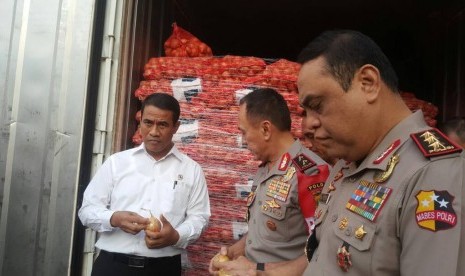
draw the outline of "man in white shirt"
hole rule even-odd
[[[155,93],[146,98],[142,105],[142,115],[140,129],[144,142],[138,147],[114,154],[108,158],[94,176],[85,191],[82,206],[79,211],[79,217],[83,224],[99,232],[99,236],[96,247],[101,251],[94,264],[92,275],[181,275],[181,260],[180,255],[189,243],[197,239],[208,222],[210,215],[210,207],[208,193],[204,174],[200,165],[178,150],[174,145],[172,138],[179,126],[180,107],[178,101],[171,96],[163,93]],[[156,232],[146,229],[151,213],[162,222],[162,231]]]

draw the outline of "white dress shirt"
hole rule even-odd
[[[84,193],[83,203],[78,214],[80,219],[84,225],[93,229],[100,233],[96,247],[108,251],[150,257],[160,257],[178,255],[191,242],[196,240],[208,223],[210,215],[210,206],[208,192],[203,171],[199,164],[181,152],[174,146],[166,156],[157,161],[146,152],[144,144],[138,147],[114,154],[103,163],[89,184]],[[110,219],[115,211],[132,211],[148,218],[150,215],[149,210],[158,218],[162,213],[178,232],[180,237],[179,241],[173,246],[157,249],[148,249],[144,240],[145,234],[143,230],[134,236],[110,225]]]

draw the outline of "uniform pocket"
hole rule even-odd
[[[370,249],[372,245],[375,238],[376,229],[376,225],[372,224],[361,218],[351,215],[345,216],[340,216],[337,223],[333,223],[332,227],[335,235],[348,244],[359,251],[366,251]]]

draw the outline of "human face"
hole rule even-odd
[[[307,127],[309,125],[305,122],[307,121],[306,112],[304,111],[301,124],[303,139],[302,144],[306,147],[311,150],[329,164],[333,165],[337,162],[338,158],[333,158],[327,154],[325,147],[324,149],[314,138],[313,130],[312,130]]]
[[[168,110],[161,109],[154,106],[149,105],[144,108],[141,120],[140,131],[147,151],[154,159],[158,160],[165,156],[171,149],[173,145],[172,138],[179,126],[179,122],[173,124],[173,112]]]
[[[264,162],[270,161],[266,159],[265,149],[265,140],[263,134],[260,130],[260,125],[256,123],[254,124],[248,120],[246,112],[246,104],[241,104],[239,111],[239,130],[241,131],[243,140],[247,145],[247,147],[251,152],[254,155],[255,159]]]
[[[358,82],[354,79],[351,86],[348,91],[344,91],[340,85],[325,69],[326,63],[324,58],[320,57],[304,64],[301,68],[298,79],[299,101],[307,114],[303,123],[304,127],[323,151],[333,158],[342,158],[349,161],[357,161],[365,157],[364,134],[360,127],[364,125],[364,115],[365,102],[362,94],[359,90]]]

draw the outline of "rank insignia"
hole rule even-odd
[[[439,191],[433,190],[425,191],[421,190],[416,196],[418,202],[415,215],[417,224],[423,228],[434,232],[451,228],[455,226],[457,222],[457,216],[452,206],[454,198],[448,191]]]
[[[293,158],[293,160],[294,164],[298,167],[301,172],[303,172],[308,169],[316,165],[316,163],[311,159],[304,154],[302,153],[300,153],[300,154]]]
[[[291,180],[296,171],[295,167],[291,167],[293,166],[289,167],[286,173],[282,178],[281,180],[285,182],[287,182]]]
[[[374,178],[375,182],[380,183],[385,182],[391,175],[396,165],[399,161],[399,155],[396,154],[392,156],[387,165],[387,167],[386,171],[382,171],[375,173]]]
[[[339,267],[345,272],[347,272],[352,265],[352,263],[350,259],[349,246],[345,241],[342,246],[338,248],[337,255],[337,262]]]
[[[283,155],[280,161],[278,169],[281,171],[282,171],[286,170],[290,158],[290,154],[288,153],[287,153]]]
[[[355,191],[354,191],[346,205],[347,209],[373,222],[379,214],[381,208],[387,200],[392,190],[391,188],[384,187],[378,184],[369,182],[365,180],[361,180],[359,185]]]
[[[275,178],[276,179],[271,180],[270,184],[268,186],[266,193],[266,195],[272,198],[285,202],[289,193],[291,184],[286,182],[281,181]]]
[[[400,139],[399,139],[394,142],[384,151],[373,161],[374,164],[378,164],[382,162],[390,153],[400,145]]]
[[[425,157],[430,157],[435,156],[442,155],[455,152],[460,152],[462,149],[456,145],[451,141],[442,133],[436,129],[429,129],[429,130],[413,134],[410,135],[414,141],[422,152]]]

